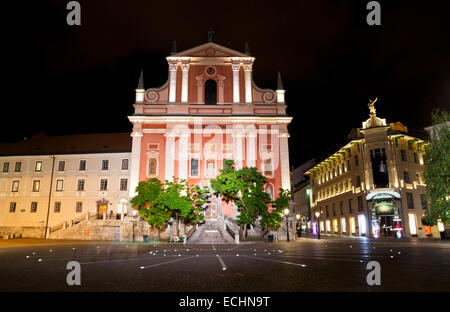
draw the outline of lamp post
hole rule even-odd
[[[320,219],[319,221],[320,217],[320,213],[321,212],[317,211],[316,210],[315,215],[317,219],[317,235],[318,237],[316,238],[320,239]]]
[[[289,231],[288,220],[289,210],[290,209],[286,208],[284,209],[284,213],[286,217],[286,223],[287,237],[287,241],[290,241],[289,236]]]

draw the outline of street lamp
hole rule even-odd
[[[300,236],[298,233],[299,229],[300,231],[301,225],[302,224],[299,224],[300,215],[298,213],[296,216],[297,221],[296,223],[297,235]]]
[[[286,208],[284,209],[284,213],[286,217],[286,223],[287,237],[287,241],[290,241],[289,236],[289,231],[288,220],[289,210],[290,209]]]
[[[317,211],[316,210],[315,215],[317,219],[317,229],[318,239],[320,239],[320,225],[319,221],[320,213],[321,212]]]

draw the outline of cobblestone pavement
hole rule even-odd
[[[195,291],[357,291],[450,291],[449,275],[450,261],[450,243],[440,241],[376,241],[364,239],[312,239],[302,238],[295,241],[274,243],[258,242],[236,244],[198,245],[176,245],[149,243],[19,240],[0,243],[0,291]],[[66,280],[69,271],[65,267],[69,261],[78,261],[81,266],[81,286],[68,286]],[[378,261],[381,266],[381,286],[367,286],[366,278],[369,271],[366,267],[369,261]]]

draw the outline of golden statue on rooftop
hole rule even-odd
[[[377,100],[377,98],[373,99],[375,100],[369,100],[369,104],[368,105],[370,112],[370,116],[376,116],[376,112],[375,105],[374,105]]]

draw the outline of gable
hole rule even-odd
[[[199,46],[171,55],[171,57],[250,57],[245,54],[240,52],[217,44],[212,42],[208,42]]]

